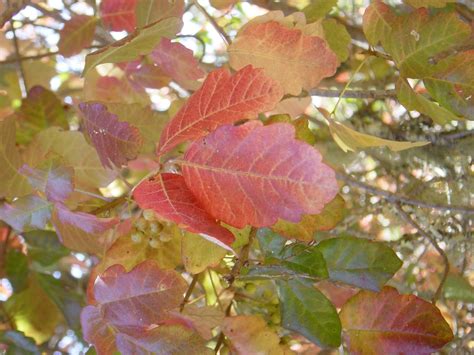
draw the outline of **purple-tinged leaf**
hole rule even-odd
[[[103,318],[99,308],[92,306],[87,306],[82,311],[80,315],[84,339],[95,346],[98,355],[108,355],[116,352],[115,335],[112,329],[108,325]]]
[[[79,53],[85,48],[91,45],[93,40],[97,21],[96,17],[84,15],[74,15],[71,19],[66,22],[60,33],[60,39],[58,44],[59,52],[66,57],[69,57]]]
[[[0,205],[0,220],[4,221],[18,231],[21,232],[34,229],[43,229],[51,216],[51,209],[52,205],[47,201],[35,195],[28,195],[30,196],[21,197],[10,204],[6,203]]]
[[[120,167],[136,157],[143,142],[142,138],[138,129],[126,122],[122,122],[118,120],[117,115],[108,112],[107,107],[100,103],[81,103],[79,106],[83,114],[83,122],[86,133],[96,149],[102,163],[106,167],[112,168],[114,165]]]

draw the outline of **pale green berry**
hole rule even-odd
[[[149,241],[149,246],[152,248],[159,248],[160,244],[161,244],[159,240],[155,239],[153,239]]]
[[[151,221],[155,221],[156,217],[156,216],[154,211],[150,209],[147,209],[143,211],[143,215],[144,219],[151,222]]]
[[[159,232],[163,229],[163,227],[159,222],[153,221],[155,222],[150,222],[149,227],[150,234],[153,236],[158,236]]]
[[[148,223],[145,219],[141,218],[140,218],[136,221],[135,222],[135,226],[138,230],[143,231],[145,231],[148,225]]]
[[[173,237],[170,233],[169,233],[164,232],[160,234],[160,239],[161,241],[166,243],[167,242],[171,241]]]
[[[140,243],[143,237],[143,233],[139,231],[137,231],[131,234],[131,240],[135,243]]]

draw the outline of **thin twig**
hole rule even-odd
[[[343,92],[342,90],[320,89],[313,89],[309,91],[309,95],[313,96],[328,97],[356,98],[357,99],[381,99],[395,97],[397,92],[394,90],[347,90]]]
[[[198,280],[199,274],[195,274],[193,277],[191,282],[181,303],[180,308],[180,312],[182,312],[190,297]]]
[[[110,210],[115,207],[119,206],[121,204],[126,201],[127,197],[127,195],[125,194],[113,200],[108,203],[103,205],[104,206],[99,207],[92,211],[90,213],[94,215],[97,215],[103,212]]]
[[[204,7],[199,4],[198,0],[192,0],[193,3],[196,7],[209,21],[216,30],[219,33],[226,43],[226,45],[231,45],[232,41],[228,34],[219,26],[214,18],[207,11]]]
[[[354,179],[350,176],[344,173],[336,172],[336,175],[338,179],[343,181],[347,184],[355,187],[365,191],[373,195],[379,196],[390,202],[395,203],[401,203],[423,208],[438,209],[436,210],[455,212],[466,214],[474,214],[474,207],[466,206],[450,205],[446,205],[431,203],[402,196],[392,193],[386,190],[383,190]]]
[[[247,244],[243,246],[239,254],[239,256],[234,265],[230,273],[227,278],[229,285],[224,291],[231,288],[236,278],[239,274],[243,266],[245,266],[248,260],[251,247],[252,243],[256,236],[257,230],[256,228],[251,228],[249,235],[249,240]],[[222,345],[224,341],[225,337],[221,330],[218,337],[214,351],[217,353]],[[227,308],[226,307],[225,315],[228,316],[230,315],[233,300],[231,300]]]
[[[13,20],[11,20],[10,23],[12,31],[13,37],[13,41],[15,52],[16,60],[18,68],[20,75],[22,85],[23,85],[24,92],[25,96],[28,90],[28,89],[25,72],[22,64],[19,58],[21,58],[18,39],[16,33]]]
[[[441,294],[444,285],[447,279],[449,273],[450,267],[448,258],[445,252],[439,245],[434,237],[424,231],[424,229],[410,216],[402,208],[401,203],[396,203],[395,206],[399,214],[405,222],[409,224],[418,231],[418,233],[428,240],[431,244],[437,251],[443,259],[444,267],[443,275],[439,285],[434,294],[432,298],[432,303],[436,305],[436,302],[439,298]]]

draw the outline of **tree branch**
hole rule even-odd
[[[399,214],[404,221],[409,224],[418,231],[418,233],[428,240],[437,251],[443,259],[444,267],[443,275],[439,285],[438,286],[432,299],[432,303],[436,305],[436,302],[439,298],[441,294],[444,285],[447,279],[449,273],[450,267],[448,258],[445,252],[438,244],[435,238],[429,234],[425,232],[423,228],[410,216],[402,208],[401,203],[396,203],[395,206]]]
[[[223,29],[223,28],[219,26],[214,18],[207,11],[204,7],[199,4],[198,0],[192,0],[193,3],[196,7],[209,21],[216,30],[219,33],[226,43],[226,45],[231,45],[232,41],[229,36]]]
[[[190,297],[198,280],[199,274],[195,274],[193,277],[191,282],[181,303],[180,308],[180,312],[182,312]]]
[[[347,90],[343,93],[342,90],[322,89],[317,88],[309,91],[309,95],[313,96],[328,97],[356,98],[357,99],[381,99],[395,97],[397,92],[394,90]]]
[[[431,203],[406,197],[391,193],[391,192],[377,188],[354,179],[348,175],[340,172],[335,172],[338,179],[343,181],[347,184],[355,187],[365,191],[371,194],[379,196],[390,202],[395,203],[403,203],[405,204],[423,208],[437,209],[437,210],[454,212],[466,214],[474,214],[474,207],[466,206],[446,205]]]

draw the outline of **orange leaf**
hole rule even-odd
[[[251,66],[247,66],[232,75],[225,69],[218,69],[208,75],[201,88],[193,94],[164,129],[156,153],[160,155],[170,150],[178,144],[183,142],[201,137],[223,124],[230,123],[243,119],[255,119],[259,113],[273,109],[280,100],[283,94],[280,86],[273,80],[265,76],[262,69],[255,69]]]
[[[298,222],[303,214],[317,214],[334,198],[338,190],[334,171],[322,162],[319,152],[307,144],[295,139],[295,129],[291,124],[279,123],[265,126],[259,121],[251,121],[241,126],[225,125],[205,137],[198,140],[188,149],[181,164],[184,178],[188,187],[205,209],[214,217],[234,227],[241,228],[247,225],[261,227],[273,225],[279,218],[294,222]]]
[[[345,340],[351,354],[430,354],[440,349],[453,339],[452,331],[438,309],[433,305],[413,295],[400,295],[397,290],[391,287],[384,287],[380,293],[369,291],[362,291],[350,299],[343,307],[340,316],[344,331]]]
[[[319,37],[306,35],[302,29],[296,28],[289,28],[280,22],[272,21],[261,23],[256,19],[241,29],[233,43],[228,48],[230,65],[235,69],[239,69],[249,64],[265,69],[265,73],[282,85],[285,93],[295,95],[299,95],[303,89],[308,90],[317,86],[321,80],[334,74],[339,64],[338,58],[331,50],[325,41]]]

